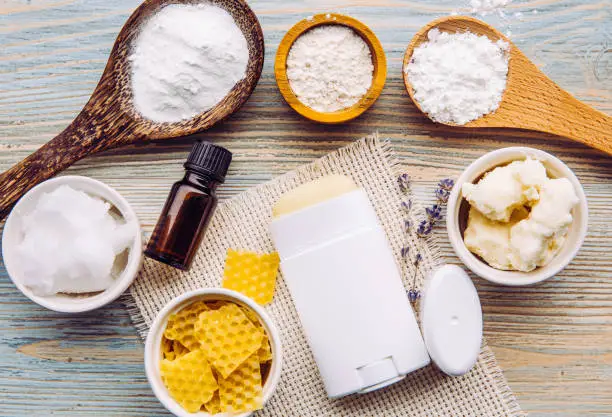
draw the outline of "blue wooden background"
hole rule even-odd
[[[428,21],[453,12],[468,13],[467,0],[426,1],[422,0],[251,0],[251,4],[263,24],[266,40],[265,72],[252,98],[240,113],[208,133],[211,139],[230,148],[235,154],[228,181],[221,189],[223,199],[322,155],[374,130],[391,139],[424,202],[431,201],[433,184],[440,178],[457,176],[467,164],[485,152],[505,146],[528,144],[556,154],[573,168],[585,186],[590,206],[590,232],[584,247],[572,265],[553,280],[525,289],[502,288],[475,278],[485,311],[485,334],[523,408],[535,416],[612,416],[612,160],[603,154],[560,138],[536,133],[498,130],[466,131],[434,125],[424,118],[409,100],[401,81],[401,57],[413,34]],[[0,266],[0,416],[168,416],[154,397],[144,377],[141,345],[123,306],[118,302],[90,314],[68,316],[46,311],[21,296]],[[67,126],[87,100],[100,75],[117,32],[139,1],[129,0],[0,0],[0,172],[20,160]],[[379,101],[363,117],[342,126],[322,127],[302,120],[283,103],[275,85],[272,68],[277,45],[288,28],[310,14],[329,11],[347,13],[369,24],[381,39],[389,60],[388,82]],[[612,115],[612,4],[610,0],[516,0],[505,10],[506,16],[490,15],[483,18],[511,36],[514,42],[555,81],[585,102]],[[171,183],[179,177],[189,144],[183,139],[116,150],[86,159],[68,172],[97,178],[118,189],[134,206],[146,232],[150,233]],[[438,229],[446,258],[456,261],[440,225]]]

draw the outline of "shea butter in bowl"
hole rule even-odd
[[[251,299],[237,292],[228,289],[210,288],[191,291],[173,299],[161,311],[151,325],[145,344],[145,368],[148,380],[157,398],[170,412],[179,417],[201,416],[246,417],[256,410],[261,409],[274,393],[280,379],[282,363],[282,350],[279,332],[265,310]]]
[[[552,277],[568,265],[580,249],[587,232],[588,214],[587,200],[582,187],[572,170],[556,157],[540,150],[524,147],[510,147],[490,152],[473,162],[460,176],[449,197],[447,215],[447,230],[450,241],[456,253],[468,268],[481,277],[495,283],[514,286],[533,284]]]
[[[293,26],[282,39],[278,48],[275,63],[275,74],[278,86],[285,101],[299,114],[311,120],[323,123],[341,123],[357,117],[367,110],[377,99],[381,93],[386,79],[386,58],[382,46],[373,31],[360,21],[345,15],[328,13],[315,15],[302,20]]]
[[[140,227],[135,213],[128,203],[117,191],[97,180],[80,176],[62,176],[44,182],[33,188],[20,199],[7,219],[2,236],[2,256],[8,275],[22,293],[36,303],[51,310],[66,313],[78,313],[93,310],[111,302],[120,296],[134,280],[140,267],[142,258],[142,239]]]

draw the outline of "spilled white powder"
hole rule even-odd
[[[136,110],[146,118],[158,122],[176,122],[193,117],[213,107],[227,95],[237,82],[245,77],[249,56],[248,45],[243,33],[226,10],[208,3],[193,5],[174,4],[166,6],[145,23],[133,46],[131,55],[133,100]]]
[[[290,49],[287,60],[287,75],[291,89],[302,103],[318,112],[332,112],[347,108],[355,104],[366,94],[372,83],[374,69],[370,49],[363,39],[350,28],[338,25],[324,25],[310,30],[298,38]]]
[[[492,42],[485,36],[479,36],[469,32],[452,34],[433,29],[428,32],[428,40],[415,49],[411,60],[405,70],[414,91],[414,96],[422,109],[435,121],[449,123],[464,124],[494,111],[499,107],[506,84],[508,69],[508,57],[509,45],[503,41]]]
[[[101,291],[110,287],[115,281],[116,259],[133,241],[138,226],[135,221],[125,222],[116,220],[109,212],[111,207],[109,203],[93,197],[82,191],[63,185],[50,192],[42,195],[31,212],[23,216],[20,227],[23,238],[16,247],[17,260],[22,273],[23,283],[37,295],[44,296],[61,292],[70,293],[84,293]]]
[[[483,16],[494,12],[498,12],[512,2],[512,0],[470,0],[470,6],[472,9],[472,13],[477,13]]]

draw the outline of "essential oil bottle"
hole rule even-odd
[[[231,152],[220,146],[204,141],[198,141],[194,145],[184,165],[186,172],[184,178],[173,185],[162,212],[145,251],[145,256],[183,270],[188,270],[197,251],[217,204],[216,187],[224,182],[232,157]]]

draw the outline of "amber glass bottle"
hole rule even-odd
[[[184,178],[173,185],[165,205],[145,251],[145,256],[183,270],[188,270],[195,254],[200,244],[217,204],[216,187],[223,182],[233,155],[225,148],[202,141],[195,143],[184,166],[186,170]]]

